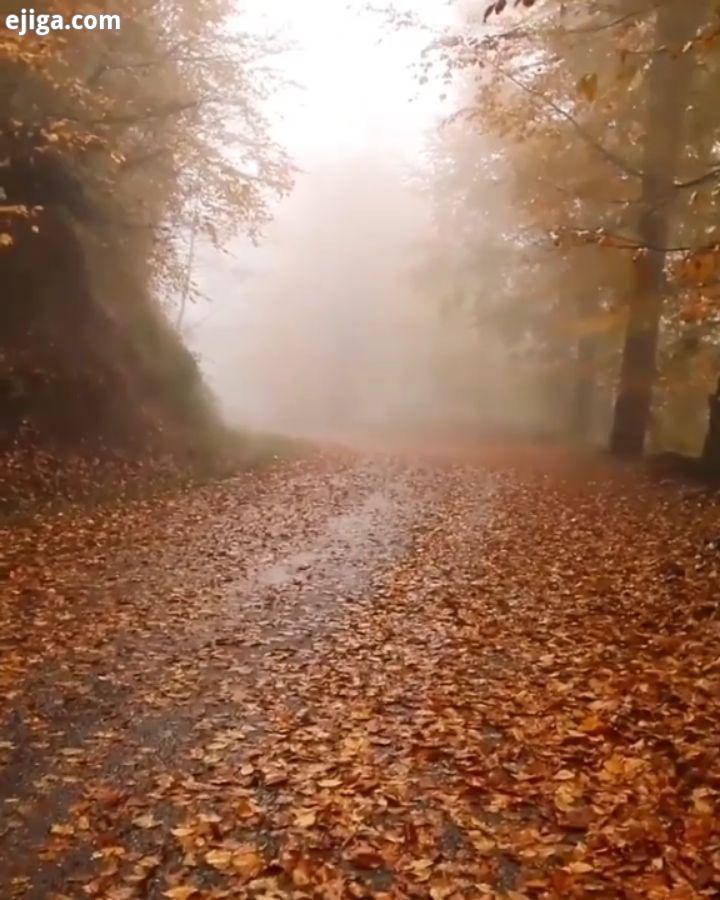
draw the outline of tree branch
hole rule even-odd
[[[584,140],[609,162],[625,174],[634,177],[642,177],[641,171],[629,166],[627,162],[607,148],[589,132],[568,112],[540,91],[525,84],[506,71],[492,64],[492,68],[520,89],[549,107],[570,124]]]
[[[703,175],[685,182],[674,182],[673,187],[677,189],[684,189],[696,187],[714,180],[720,178],[720,166],[718,166]]]
[[[720,244],[716,243],[708,245],[695,247],[689,246],[661,246],[639,242],[636,238],[621,234],[610,232],[604,229],[593,229],[566,228],[554,232],[555,237],[560,237],[561,233],[571,234],[587,243],[596,243],[607,248],[613,249],[639,251],[644,250],[662,253],[695,253],[720,251]]]
[[[608,21],[593,25],[580,26],[573,28],[558,27],[554,28],[529,28],[525,25],[520,25],[505,31],[488,36],[485,40],[492,42],[532,36],[546,37],[551,36],[574,36],[584,34],[591,34],[615,28],[630,21],[641,18],[654,12],[666,2],[673,2],[673,0],[658,0],[649,6],[637,9]]]
[[[536,179],[538,183],[546,185],[554,190],[567,196],[572,200],[579,200],[585,203],[595,203],[605,205],[614,205],[626,207],[640,205],[644,202],[638,199],[603,198],[599,197],[594,197],[588,194],[577,192],[557,184],[552,181],[538,176]]]
[[[676,0],[658,0],[658,2],[653,3],[644,8],[635,10],[620,16],[612,20],[595,25],[590,25],[574,28],[553,30],[554,34],[573,35],[589,33],[595,33],[617,27],[629,21],[640,18],[654,12],[665,3],[670,2],[676,2]]]

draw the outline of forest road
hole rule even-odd
[[[708,586],[718,582],[717,562],[704,537],[717,519],[714,503],[678,489],[637,484],[614,472],[584,472],[497,457],[417,460],[335,453],[290,463],[169,496],[45,518],[0,532],[3,581],[0,609],[0,897],[62,898],[381,897],[677,897],[715,896],[720,880],[714,761],[718,760],[720,693],[711,688],[717,620],[708,604]],[[687,615],[678,617],[676,598],[682,588]]]

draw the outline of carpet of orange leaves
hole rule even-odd
[[[510,455],[504,448],[480,459],[311,461],[261,475],[252,489],[230,482],[106,520],[131,524],[148,566],[123,586],[122,601],[84,597],[89,614],[68,628],[72,603],[47,603],[47,614],[69,640],[50,657],[51,637],[12,649],[16,686],[5,680],[9,700],[0,753],[13,777],[0,777],[5,792],[1,896],[132,898],[433,898],[612,898],[678,900],[720,896],[720,518],[716,499],[697,488],[652,483],[637,473],[539,452]],[[10,576],[15,593],[1,608],[8,617],[27,615],[21,582],[29,564],[15,558]],[[98,517],[92,550],[108,573],[117,560],[102,547],[103,522]],[[43,664],[54,674],[51,686],[30,676]],[[20,757],[39,758],[28,775]],[[126,546],[128,566],[141,552]],[[45,700],[32,701],[33,683]]]

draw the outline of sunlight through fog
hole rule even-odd
[[[200,301],[189,316],[188,336],[200,355],[225,412],[232,421],[292,433],[315,433],[454,415],[466,419],[477,406],[477,388],[488,367],[477,366],[481,339],[461,322],[443,321],[432,304],[418,295],[417,277],[413,275],[423,242],[429,238],[430,205],[413,184],[431,130],[439,124],[445,111],[440,86],[422,90],[418,82],[417,61],[431,34],[427,30],[388,29],[379,15],[329,0],[302,3],[246,3],[247,16],[281,32],[293,46],[277,63],[292,83],[270,101],[278,139],[286,143],[300,168],[293,196],[280,204],[260,250],[238,241],[229,258],[207,250],[198,261],[196,275],[211,303]],[[442,0],[426,0],[416,5],[425,22],[441,26],[450,13]]]

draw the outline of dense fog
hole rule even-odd
[[[639,73],[630,64],[617,67],[612,46],[589,29],[570,53],[561,36],[503,32],[502,24],[472,4],[419,0],[388,17],[366,5],[318,0],[301,5],[253,0],[243,5],[243,26],[270,29],[287,48],[273,58],[279,80],[264,102],[269,131],[295,165],[292,190],[271,201],[259,246],[237,238],[225,253],[211,248],[206,236],[189,270],[198,295],[183,323],[182,336],[197,355],[226,419],[234,426],[310,436],[339,437],[465,428],[488,431],[508,427],[573,435],[582,440],[623,445],[632,455],[645,446],[699,452],[706,434],[707,394],[713,385],[718,350],[711,330],[718,266],[715,245],[703,246],[717,231],[710,202],[699,193],[677,194],[688,203],[666,222],[667,249],[640,234],[638,171],[676,165],[676,186],[712,185],[715,169],[700,177],[692,129],[712,133],[713,111],[687,123],[687,146],[674,147],[675,160],[645,159],[659,143],[634,144],[629,162],[622,157],[624,134],[613,126],[602,143],[595,139],[607,124],[603,106],[613,106],[633,134],[641,135],[647,111]],[[663,319],[657,300],[639,357],[632,331],[645,315],[627,302],[650,278],[639,269],[647,252],[656,253],[652,277],[671,284],[674,300]],[[641,20],[624,35],[630,58],[653,39],[650,23]],[[678,70],[689,85],[699,76],[689,64],[656,74],[671,83]],[[501,49],[514,36],[526,42],[519,57]],[[679,31],[692,25],[680,16]]]
[[[379,15],[318,0],[300,11],[282,3],[269,4],[262,12],[294,42],[280,65],[295,84],[272,99],[280,114],[277,135],[289,148],[298,166],[293,193],[275,206],[273,219],[259,247],[237,241],[229,256],[204,248],[193,275],[200,288],[200,299],[189,312],[184,332],[199,358],[228,421],[237,426],[312,436],[353,437],[393,433],[445,424],[472,425],[490,420],[517,403],[496,335],[476,325],[478,292],[473,289],[471,302],[456,301],[463,288],[427,264],[443,255],[433,201],[427,189],[427,151],[449,108],[442,86],[422,87],[416,65],[429,36],[424,31],[387,29]],[[419,5],[428,21],[442,25],[453,12],[445,4],[428,1]],[[496,195],[488,200],[501,212],[503,204]],[[314,27],[319,16],[328,30]]]
[[[209,296],[227,298],[193,312],[200,319],[190,327],[190,337],[208,370],[212,386],[231,422],[290,434],[344,434],[447,422],[472,423],[489,408],[503,407],[508,387],[498,388],[499,355],[494,340],[468,325],[468,311],[458,308],[444,311],[431,302],[420,261],[432,238],[427,201],[411,186],[403,161],[378,160],[366,155],[329,163],[301,176],[292,198],[287,201],[261,252],[243,248],[250,270],[216,259],[206,264],[204,289]]]

